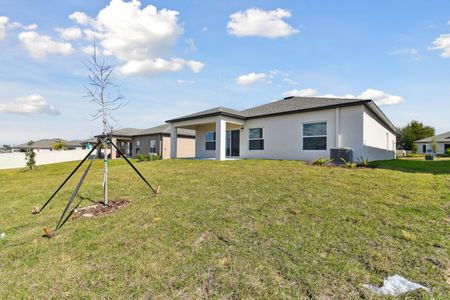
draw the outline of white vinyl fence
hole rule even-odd
[[[38,166],[40,165],[72,161],[81,160],[88,154],[90,150],[72,150],[50,151],[40,151],[36,152],[36,163]],[[13,153],[0,153],[0,169],[21,168],[26,166],[25,153],[23,152],[15,152]]]

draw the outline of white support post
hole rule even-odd
[[[336,146],[336,148],[340,148],[341,147],[340,138],[340,108],[336,108],[335,111],[335,136],[336,142],[335,140]]]
[[[226,121],[221,119],[220,119],[216,121],[216,152],[215,150],[216,156],[216,160],[225,160],[226,154]]]
[[[170,158],[174,159],[177,158],[177,129],[175,126],[171,126],[170,144]]]

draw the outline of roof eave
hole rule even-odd
[[[221,115],[235,118],[244,120],[247,118],[246,117],[233,114],[225,112],[216,112],[212,113],[195,116],[192,116],[177,118],[164,121],[167,123],[172,123],[190,120],[199,119],[200,119],[213,116]]]

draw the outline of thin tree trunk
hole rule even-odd
[[[104,205],[107,206],[108,206],[108,154],[109,150],[106,141],[104,144]]]

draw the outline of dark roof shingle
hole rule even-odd
[[[350,106],[360,104],[365,105],[389,128],[395,132],[396,128],[392,123],[373,101],[369,99],[343,98],[308,97],[307,97],[287,97],[283,99],[240,111],[235,110],[223,107],[218,107],[184,116],[165,121],[169,123],[200,118],[217,115],[224,115],[244,119],[248,119],[290,113],[311,111],[316,110],[328,109],[336,107]]]

